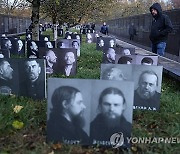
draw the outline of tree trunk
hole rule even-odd
[[[55,17],[51,20],[53,20],[53,24],[54,34],[54,41],[58,40],[57,39],[57,24],[56,17]]]
[[[33,0],[32,5],[32,14],[31,18],[32,24],[32,39],[35,40],[39,40],[39,14],[40,4],[40,0]]]

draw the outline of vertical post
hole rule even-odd
[[[32,24],[32,39],[35,40],[39,40],[39,12],[40,4],[40,0],[33,0],[32,5],[32,14],[31,18]]]

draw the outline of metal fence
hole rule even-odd
[[[151,46],[151,43],[149,39],[150,25],[151,25],[152,17],[150,13],[149,14],[145,14],[127,17],[125,18],[112,19],[114,20],[107,21],[107,25],[109,25],[109,33],[110,33],[119,37],[124,38],[129,38],[129,32],[128,34],[129,27],[131,23],[134,23],[135,26],[137,31],[137,35],[134,39],[134,41],[145,46]],[[163,13],[167,14],[170,18],[172,22],[173,26],[173,32],[169,34],[167,46],[166,50],[166,54],[165,56],[171,59],[178,61],[180,61],[180,14],[180,9],[173,9],[175,10],[164,11]]]
[[[26,30],[29,26],[31,22],[30,18],[20,17],[12,16],[4,15],[0,15],[0,34],[4,34],[2,33],[8,34],[12,34],[26,32]]]

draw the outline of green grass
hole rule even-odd
[[[46,143],[46,109],[47,101],[34,101],[28,98],[21,97],[17,97],[12,95],[13,96],[0,96],[0,153],[6,154],[7,153],[20,153],[35,154],[44,153],[44,154],[53,152],[57,153],[86,154],[98,154],[103,153],[107,154],[124,152],[125,153],[163,153],[161,154],[179,153],[180,149],[180,144],[166,144],[162,143],[158,144],[133,144],[131,149],[128,152],[120,149],[109,149],[97,147],[87,147],[75,146],[60,144],[55,145]],[[148,111],[134,111],[133,118],[133,126],[132,137],[178,137],[180,140],[180,83],[174,80],[166,75],[163,75],[162,87],[161,104],[160,111],[156,112]],[[100,75],[100,65],[102,57],[102,53],[95,50],[95,44],[90,44],[82,43],[81,50],[81,56],[78,60],[78,74],[72,78],[93,79],[99,79]],[[24,126],[20,129],[17,129],[12,126],[12,123],[16,120],[23,122]],[[15,105],[20,105],[24,108],[18,113],[14,113],[13,109]],[[65,76],[57,74],[53,77],[65,77]],[[83,37],[83,42],[85,40]]]

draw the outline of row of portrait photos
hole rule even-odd
[[[4,55],[0,58],[10,58],[12,53],[12,55],[26,56],[25,55],[25,41],[20,39],[14,38],[10,39],[2,39],[1,42],[1,54]],[[40,58],[39,55],[41,54],[39,50],[40,50],[41,46],[43,48],[55,48],[55,41],[28,41],[27,44],[27,58]],[[76,51],[77,49],[77,56],[80,56],[80,40],[76,39],[66,40],[68,39],[61,39],[57,40],[57,48],[74,48]],[[7,44],[9,45],[6,45]]]
[[[5,94],[15,94],[15,95],[31,97],[35,99],[44,99],[46,95],[45,85],[46,73],[48,67],[45,68],[46,65],[44,59],[0,59],[0,81],[1,79],[0,86],[0,93]],[[107,80],[129,81],[133,81],[135,85],[135,89],[138,89],[136,93],[138,97],[135,98],[134,105],[134,109],[157,110],[159,110],[160,103],[160,99],[162,76],[162,66],[148,65],[130,65],[108,64],[101,64],[101,75],[100,79]],[[55,66],[62,69],[58,73],[66,74],[67,73],[71,74],[70,70],[74,73],[76,71],[73,65],[69,71],[68,68],[60,59],[59,65]],[[61,52],[65,57],[67,53],[69,57],[69,51],[67,52]],[[33,91],[37,91],[34,95]],[[66,60],[69,62],[68,58]]]

